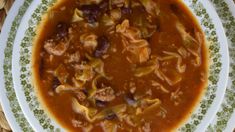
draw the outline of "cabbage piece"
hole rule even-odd
[[[73,17],[72,18],[72,22],[76,22],[83,21],[84,20],[83,16],[83,12],[80,10],[76,8],[74,11]]]
[[[56,69],[54,73],[56,77],[57,77],[61,84],[66,84],[67,82],[67,80],[69,76],[69,74],[66,68],[63,64],[60,64]]]
[[[158,61],[154,58],[152,59],[151,60],[147,62],[147,66],[143,67],[136,68],[134,72],[134,76],[139,77],[141,77],[149,74],[153,72],[157,69],[159,68],[159,66]]]
[[[107,108],[103,110],[96,115],[95,116],[94,118],[97,120],[101,120],[106,118],[105,117],[111,114],[115,114],[120,120],[123,118],[123,114],[126,110],[127,109],[127,105],[125,104],[119,104],[121,105],[112,106],[114,107]]]
[[[83,45],[84,49],[90,53],[92,53],[96,48],[98,44],[97,40],[98,38],[96,34],[92,33],[85,33],[80,36],[80,41]]]
[[[183,42],[184,46],[188,49],[194,50],[198,50],[199,46],[199,45],[196,39],[195,39],[188,33],[187,33],[185,28],[183,24],[178,21],[176,23],[176,27],[180,34],[183,40]]]
[[[121,33],[125,33],[128,28],[130,27],[129,20],[125,19],[122,23],[117,25],[116,28],[116,32]]]
[[[136,69],[134,75],[137,77],[141,77],[147,75],[151,73],[155,70],[156,66],[152,65],[154,66],[141,67]]]
[[[140,0],[141,4],[144,6],[146,11],[153,16],[157,16],[160,12],[160,9],[157,3],[152,0]]]
[[[112,79],[106,75],[104,69],[104,63],[101,59],[97,58],[94,58],[90,56],[87,54],[86,55],[86,56],[89,61],[88,65],[89,65],[98,73],[102,76],[106,78],[107,79]]]
[[[136,127],[140,125],[141,125],[141,120],[142,118],[146,118],[145,115],[151,112],[153,112],[160,108],[161,102],[160,100],[156,98],[157,99],[150,99],[146,98],[142,100],[139,100],[139,104],[137,105],[144,105],[144,106],[141,110],[140,106],[135,109],[135,112],[129,111],[132,109],[128,109],[129,114],[127,115],[129,116],[125,117],[125,121],[128,122],[126,123],[134,127]]]
[[[85,82],[77,80],[78,79],[72,78],[73,86],[77,88],[82,88],[85,84]]]
[[[122,116],[124,112],[125,112],[127,108],[126,104],[122,104],[108,108],[105,109],[98,113],[97,114],[97,110],[93,108],[87,108],[86,106],[82,105],[74,98],[72,98],[72,107],[75,112],[84,116],[89,122],[93,122],[97,120],[101,120],[106,118],[108,116],[112,114],[114,114],[120,119],[121,119],[124,117]]]
[[[162,74],[166,82],[171,86],[172,86],[178,83],[182,80],[182,78],[181,74],[176,71],[171,69],[168,69]]]
[[[164,53],[171,56],[175,58],[177,58],[177,68],[178,72],[183,73],[184,73],[186,69],[186,65],[181,63],[183,63],[183,61],[182,57],[178,54],[173,52],[163,51],[163,53]]]
[[[155,99],[145,99],[141,102],[144,103],[145,103],[149,105],[148,107],[144,109],[142,114],[145,114],[155,110],[160,107],[161,103],[161,101],[157,98]]]
[[[170,91],[168,90],[161,84],[156,81],[152,81],[152,86],[159,88],[162,92],[166,93],[170,93]]]
[[[131,54],[127,56],[127,60],[132,63],[141,63],[145,62],[150,58],[151,50],[149,47],[148,41],[144,39],[141,38],[141,33],[139,29],[134,27],[130,27],[129,20],[125,19],[122,23],[117,25],[116,28],[116,32],[121,34],[122,40],[124,47],[124,48],[123,52],[127,51],[131,53]]]
[[[139,27],[138,28],[140,31],[143,39],[144,38],[148,38],[150,37],[155,33],[158,26],[159,25],[154,24],[150,22],[146,19],[146,15],[145,14],[141,14],[137,16],[136,16],[133,22],[133,26],[135,27]]]
[[[117,9],[114,9],[110,11],[110,15],[113,20],[117,21],[121,19],[122,15],[121,11],[118,7]]]
[[[71,91],[79,89],[75,87],[68,84],[64,84],[62,85],[58,85],[60,86],[56,87],[55,91],[57,92],[55,93],[60,93],[64,91]]]
[[[183,24],[178,21],[176,23],[176,27],[180,34],[182,38],[183,42],[184,45],[187,50],[194,56],[195,56],[196,60],[195,58],[196,64],[195,62],[196,66],[197,66],[201,64],[200,55],[199,57],[200,45],[200,41],[201,41],[203,40],[199,39],[199,42],[188,33],[187,33],[185,28]],[[199,33],[196,33],[196,37],[199,38],[201,37],[197,34]]]
[[[115,24],[114,20],[109,16],[106,14],[105,13],[102,17],[101,22],[106,26],[111,26]]]
[[[118,127],[116,123],[106,120],[102,122],[101,125],[104,132],[117,132],[117,129]]]
[[[95,77],[92,82],[92,87],[88,92],[89,96],[87,97],[91,99],[96,93],[97,89],[98,89],[96,85],[97,85],[97,81],[100,77],[101,79],[101,75],[99,75]]]
[[[72,98],[72,107],[75,112],[84,116],[89,122],[93,122],[95,119],[91,117],[95,117],[94,116],[97,112],[97,110],[93,108],[88,108],[82,105],[74,98]]]
[[[75,78],[80,81],[85,83],[86,82],[90,80],[94,77],[95,74],[92,68],[93,67],[91,67],[88,65],[82,65],[84,66],[84,70],[83,68],[79,73],[78,71],[75,75]]]

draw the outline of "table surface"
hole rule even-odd
[[[0,31],[1,33],[1,29],[3,24],[8,12],[15,0],[0,0]],[[11,129],[4,115],[1,105],[0,106],[0,132],[11,132]],[[233,0],[234,1],[235,3],[235,0]],[[234,131],[235,132],[235,128]]]

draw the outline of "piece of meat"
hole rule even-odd
[[[52,55],[59,56],[63,55],[65,53],[69,46],[69,42],[68,40],[60,41],[58,43],[53,40],[54,39],[50,39],[46,41],[45,40],[44,48],[48,53]]]
[[[80,60],[80,55],[79,51],[76,52],[72,54],[69,54],[68,57],[69,58],[65,61],[69,63],[79,62]]]
[[[76,96],[79,101],[84,101],[86,99],[86,95],[82,92],[80,91],[76,93]]]
[[[110,87],[106,87],[104,88],[98,89],[95,95],[94,96],[95,99],[100,101],[109,102],[115,99],[115,97],[114,90]]]
[[[80,41],[83,45],[83,46],[87,52],[88,51],[90,53],[92,53],[96,48],[98,44],[97,39],[98,38],[97,35],[96,35],[92,33],[84,33],[86,34],[82,34],[80,37]]]

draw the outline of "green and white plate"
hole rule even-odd
[[[235,130],[235,5],[233,1],[231,0],[225,0],[227,1],[219,0],[211,0],[223,24],[226,34],[228,40],[230,56],[230,70],[228,83],[224,99],[222,104],[215,117],[213,121],[210,125],[207,130],[209,132],[223,132],[221,131],[231,132]]]
[[[36,34],[35,31],[36,27],[41,20],[41,16],[45,13],[50,6],[52,6],[55,0],[43,0],[39,1],[27,0],[18,0],[13,7],[8,16],[0,37],[1,46],[0,51],[0,82],[2,89],[0,92],[0,99],[9,122],[13,130],[18,131],[64,131],[57,123],[53,121],[41,107],[37,99],[31,80],[31,56],[32,40]],[[229,5],[222,0],[211,0],[211,2],[204,0],[183,0],[197,17],[202,26],[207,38],[209,42],[208,46],[210,50],[210,74],[208,78],[209,84],[205,94],[197,108],[188,121],[179,128],[179,131],[204,131],[212,120],[218,110],[224,95],[227,81],[229,66],[229,60],[227,42],[228,37],[230,51],[233,51],[231,42],[235,45],[234,26],[235,28],[234,18],[230,12],[229,7],[234,10],[231,5],[231,0]],[[235,90],[231,83],[235,79],[235,67],[230,68],[232,72],[230,74],[229,82],[230,84],[225,96],[231,101],[229,101],[225,98],[224,104],[225,108],[229,108],[226,112],[220,112],[215,119],[207,131],[214,131],[219,129],[224,130],[232,130],[228,127],[235,127],[231,125],[230,117],[233,113],[234,105]],[[218,123],[223,115],[226,115],[226,123]],[[235,55],[231,54],[230,55],[231,64],[233,64],[233,58]],[[227,38],[226,38],[221,21],[222,21],[226,31]],[[218,16],[214,8],[218,11],[220,18]],[[219,110],[224,111],[224,106]]]

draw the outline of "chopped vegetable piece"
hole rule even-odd
[[[112,18],[106,14],[104,14],[101,20],[102,23],[106,26],[111,26],[115,24],[114,20]]]
[[[106,120],[102,122],[101,125],[104,132],[117,132],[117,128],[118,128],[116,123],[109,121]]]
[[[156,66],[148,66],[146,67],[141,67],[136,69],[135,72],[135,76],[137,77],[141,77],[147,75],[151,73],[155,70]]]
[[[67,80],[69,76],[69,74],[66,68],[63,64],[59,65],[59,68],[58,66],[54,73],[56,77],[57,77],[61,84],[66,84],[67,82]]]
[[[114,90],[110,87],[106,87],[104,88],[98,89],[95,94],[94,97],[96,100],[104,101],[105,102],[109,102],[115,99],[115,97]]]
[[[91,53],[94,51],[98,44],[97,39],[98,38],[95,34],[91,33],[86,33],[80,36],[80,41],[83,45],[84,43],[84,46],[85,50],[86,50]]]
[[[132,55],[129,57],[127,58],[131,59],[131,62],[137,63],[141,63],[146,62],[149,58],[151,53],[151,49],[149,47],[148,41],[141,39],[141,34],[139,29],[132,27],[130,27],[129,22],[128,20],[124,20],[122,23],[116,26],[116,32],[121,34],[127,38],[125,39],[129,39],[130,40],[126,42],[128,43],[124,43],[124,51],[129,51]]]
[[[83,21],[84,20],[83,16],[83,12],[80,10],[76,8],[74,11],[73,17],[72,18],[72,22],[76,22]]]
[[[100,120],[102,120],[103,119],[111,113],[115,113],[119,119],[120,121],[123,117],[123,113],[126,111],[127,107],[126,104],[119,104],[121,105],[112,106],[114,107],[107,108],[98,113],[95,117],[95,119]]]
[[[96,93],[98,88],[97,87],[97,82],[99,78],[101,78],[100,74],[99,76],[97,76],[93,79],[92,83],[92,87],[88,92],[89,94],[89,98],[92,98]]]
[[[148,107],[143,110],[143,114],[146,114],[150,112],[155,110],[155,109],[160,107],[161,101],[158,99],[145,99],[141,102],[144,103],[145,103],[149,105]]]
[[[140,68],[135,69],[134,74],[136,77],[140,77],[145,76],[153,72],[159,68],[159,66],[158,62],[155,58],[153,59],[152,59],[146,63],[149,65],[142,67],[138,67]]]
[[[92,122],[96,119],[91,117],[95,117],[94,116],[97,112],[97,110],[92,108],[88,108],[82,105],[74,98],[72,98],[72,107],[75,112],[84,116],[89,122]]]
[[[50,54],[52,55],[59,56],[63,55],[65,53],[69,46],[69,41],[67,39],[64,41],[59,41],[58,44],[55,40],[51,39],[49,40],[47,40],[44,45],[44,49]]]
[[[146,11],[150,14],[154,16],[157,16],[160,12],[160,10],[157,4],[155,4],[157,3],[152,0],[140,0],[140,1],[145,8]]]
[[[63,84],[65,85],[60,85],[55,89],[56,93],[60,93],[64,91],[71,91],[79,89],[75,87],[67,84]]]

